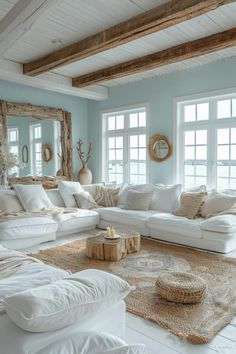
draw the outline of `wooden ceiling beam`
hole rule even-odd
[[[236,1],[234,0],[172,0],[138,15],[98,33],[97,33],[75,43],[53,52],[47,55],[23,65],[23,73],[30,76],[35,76],[58,67],[77,61],[90,56],[126,43],[177,24],[208,12],[221,6]]]
[[[76,77],[72,81],[72,85],[75,87],[83,87],[104,81],[118,78],[159,67],[181,61],[193,58],[230,47],[236,46],[236,26],[235,28],[199,39],[185,43],[148,55],[122,63],[97,71]]]
[[[52,7],[59,4],[62,0],[18,0],[16,4],[12,8],[3,18],[0,22],[0,55],[5,53],[5,51],[9,48],[30,29],[41,16]]]

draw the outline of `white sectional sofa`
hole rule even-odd
[[[12,220],[2,221],[0,224],[0,242],[3,246],[16,249],[20,249],[44,242],[50,241],[62,236],[78,233],[82,231],[93,229],[97,227],[103,229],[111,225],[116,228],[136,230],[145,236],[155,239],[199,248],[224,253],[228,253],[236,248],[236,216],[232,215],[223,215],[208,219],[201,218],[193,219],[189,219],[173,215],[172,213],[155,210],[144,210],[146,211],[121,209],[120,207],[99,207],[92,210],[78,209],[77,213],[69,213],[58,215],[55,219],[44,217],[17,218]],[[48,190],[47,194],[54,205],[61,207],[65,206],[58,189],[53,190]],[[94,190],[93,185],[86,188],[92,195]]]

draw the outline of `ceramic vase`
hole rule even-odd
[[[84,164],[80,170],[79,169],[78,176],[78,181],[79,181],[81,185],[85,185],[93,183],[92,182],[92,172],[88,169],[87,164]]]

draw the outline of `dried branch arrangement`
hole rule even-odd
[[[87,151],[86,153],[82,151],[82,146],[83,144],[82,139],[78,139],[80,140],[77,143],[77,151],[82,164],[84,166],[86,165],[91,156],[92,148],[92,144],[90,141],[88,145]]]

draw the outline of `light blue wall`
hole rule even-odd
[[[81,137],[86,143],[87,139],[87,132],[88,100],[86,99],[75,97],[70,96],[30,87],[18,84],[0,80],[0,99],[5,100],[11,101],[28,103],[53,107],[61,108],[72,113],[72,139],[74,151],[73,161],[74,171],[75,176],[79,168],[79,161],[77,153],[75,148],[77,140]]]
[[[100,102],[89,101],[88,110],[88,139],[93,142],[93,149],[92,158],[89,164],[94,176],[94,181],[100,181],[101,177],[100,173],[101,169],[101,137],[100,112],[103,110],[111,109],[129,105],[148,102],[150,107],[150,134],[162,133],[168,136],[171,142],[173,138],[173,99],[176,97],[190,95],[198,93],[227,88],[236,87],[236,59],[228,59],[222,61],[209,64],[196,68],[170,74],[125,85],[115,87],[110,89],[108,99]],[[173,159],[171,158],[162,163],[150,162],[150,172],[149,181],[153,183],[159,182],[164,183],[172,183],[175,172],[173,169]]]

